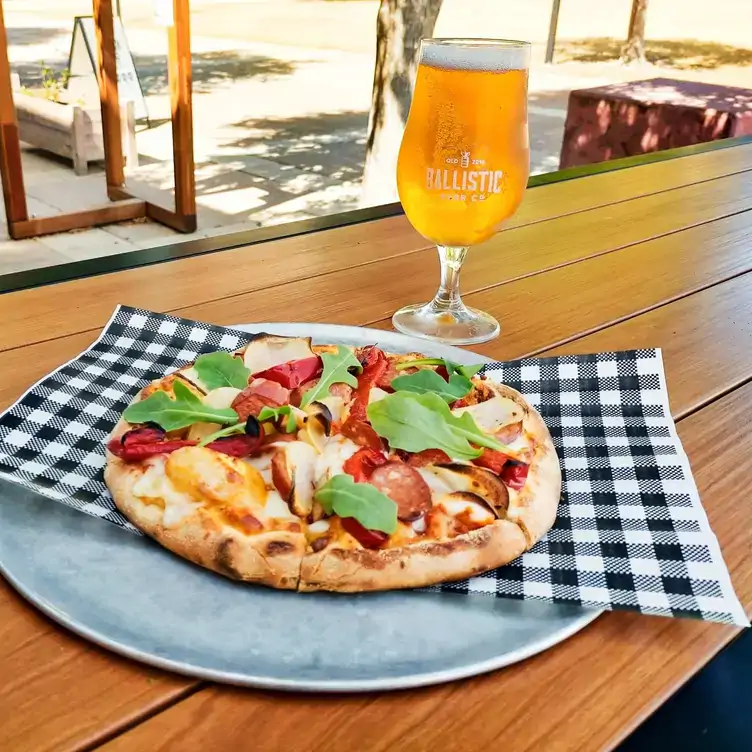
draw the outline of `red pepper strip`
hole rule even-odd
[[[210,449],[235,457],[243,457],[250,456],[261,447],[264,436],[263,428],[261,427],[259,435],[254,437],[247,434],[241,434],[222,437],[213,441],[205,446]]]
[[[361,448],[345,461],[343,465],[344,472],[351,475],[356,482],[366,482],[376,468],[387,463],[387,458],[381,453],[370,448]]]
[[[195,446],[197,442],[184,440],[176,440],[141,443],[123,444],[117,439],[113,439],[108,443],[107,447],[110,452],[121,459],[126,462],[136,462],[156,455],[170,453],[186,446]]]
[[[358,419],[365,419],[368,402],[371,388],[380,380],[389,368],[390,363],[387,357],[379,348],[371,347],[366,352],[362,360],[363,370],[357,379],[358,385],[355,391],[355,397],[350,409],[350,415]]]
[[[406,460],[407,464],[413,467],[421,467],[433,464],[442,464],[451,463],[451,458],[443,450],[435,449],[428,449],[415,453],[406,453]]]
[[[486,468],[498,475],[502,472],[502,470],[506,465],[509,459],[507,455],[499,451],[486,448],[484,448],[482,454],[473,460],[473,464]]]
[[[120,439],[121,443],[125,446],[130,446],[135,444],[152,443],[164,440],[166,435],[165,431],[161,427],[144,426],[132,429],[123,434]]]
[[[504,467],[500,477],[507,486],[515,490],[520,490],[524,486],[529,470],[529,465],[521,462],[509,460]]]
[[[340,433],[344,436],[360,446],[367,447],[378,451],[384,449],[384,445],[381,439],[370,424],[354,417],[350,416],[340,428]]]
[[[254,375],[254,378],[264,378],[273,381],[290,390],[294,389],[306,382],[321,375],[323,366],[321,360],[317,355],[309,358],[300,359],[276,366]]]
[[[367,529],[355,519],[350,517],[341,518],[342,527],[360,543],[366,548],[373,549],[378,549],[388,540],[389,535],[381,531]]]

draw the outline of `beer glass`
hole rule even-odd
[[[465,306],[459,294],[460,271],[469,247],[481,243],[494,235],[501,223],[513,214],[521,202],[529,174],[529,151],[527,117],[527,89],[530,43],[517,41],[472,39],[426,39],[421,42],[420,58],[413,98],[399,154],[397,169],[398,193],[406,215],[417,231],[438,246],[441,269],[440,287],[432,302],[408,306],[397,311],[392,318],[395,328],[407,334],[457,344],[486,342],[499,334],[499,324],[491,315]]]

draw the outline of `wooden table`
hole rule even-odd
[[[467,302],[494,313],[502,322],[502,337],[476,349],[495,358],[653,346],[662,346],[672,408],[712,525],[718,537],[738,595],[748,612],[752,606],[752,505],[748,504],[752,371],[752,142],[531,188],[519,213],[493,240],[470,253],[462,279]],[[200,750],[489,750],[598,750],[612,747],[739,633],[731,626],[609,612],[567,642],[511,668],[461,682],[414,691],[346,696],[295,695],[227,688],[168,674],[109,654],[63,630],[39,614],[3,583],[0,589],[0,749],[5,750]],[[267,320],[305,320],[389,327],[389,316],[398,306],[431,296],[437,285],[437,255],[402,215],[0,295],[0,406],[6,407],[32,382],[88,346],[119,302],[223,324]]]

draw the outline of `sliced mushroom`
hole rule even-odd
[[[245,366],[254,374],[291,361],[314,357],[311,347],[311,338],[294,338],[262,334],[247,345],[243,357]]]
[[[189,366],[189,367],[181,369],[176,372],[176,375],[196,388],[201,394],[206,394],[210,391],[209,389],[200,378],[197,371],[193,366]]]
[[[226,409],[230,408],[234,400],[241,392],[241,390],[233,387],[220,387],[210,391],[203,397],[202,402],[208,406],[215,409]]]
[[[273,458],[271,464],[271,475],[273,484],[284,500],[288,502],[291,511],[301,518],[307,518],[313,513],[314,475],[316,452],[309,444],[301,441],[294,441],[280,446]]]
[[[438,502],[451,516],[467,515],[471,521],[480,524],[488,524],[497,518],[502,518],[497,509],[490,505],[486,499],[476,493],[457,491],[440,498]]]
[[[305,408],[306,416],[304,425],[299,435],[301,439],[305,441],[320,453],[324,451],[327,437],[331,435],[332,415],[328,407],[324,404],[320,402],[313,402]]]
[[[449,486],[452,491],[466,492],[478,496],[493,509],[499,518],[505,518],[509,503],[509,493],[503,482],[490,470],[472,465],[467,465],[456,463],[450,463],[443,465],[437,465],[426,469],[434,473]]]
[[[368,403],[370,404],[377,401],[383,399],[388,396],[388,392],[378,387],[372,387],[369,392],[369,396]]]
[[[186,438],[191,441],[200,441],[219,430],[223,427],[220,424],[207,422],[200,422],[191,425],[188,431]]]
[[[523,421],[524,415],[524,408],[512,399],[497,395],[488,400],[464,407],[456,408],[451,413],[458,415],[469,413],[481,429],[486,432],[492,434],[505,426]]]

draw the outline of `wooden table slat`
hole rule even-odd
[[[215,687],[205,689],[102,747],[107,752],[180,748],[182,752],[206,749],[208,745],[230,749],[241,748],[250,737],[257,752],[296,748],[305,736],[305,748],[313,752],[334,752],[354,749],[373,752],[404,748],[416,752],[434,752],[439,749],[487,750],[507,745],[516,752],[531,750],[601,750],[611,748],[736,634],[738,627],[615,612],[606,614],[570,640],[527,661],[488,676],[414,692],[342,697],[275,694]],[[752,385],[747,385],[680,423],[679,433],[695,469],[696,479],[743,605],[752,608],[752,568],[744,567],[752,542],[752,505],[738,503],[738,489],[748,484],[746,465],[752,449],[752,436],[748,405],[752,399]]]

